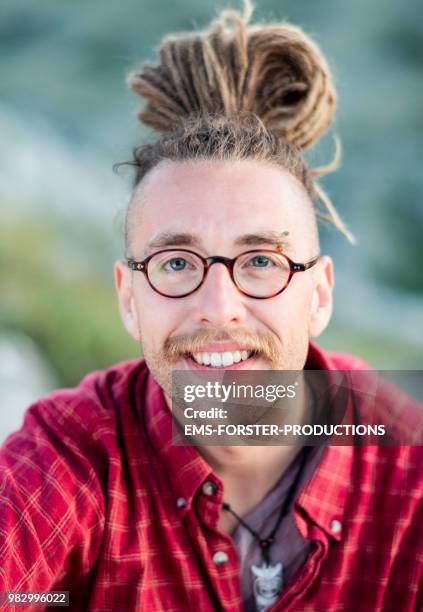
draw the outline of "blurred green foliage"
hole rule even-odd
[[[140,348],[128,335],[120,320],[111,271],[108,279],[92,268],[88,257],[84,271],[72,272],[73,264],[71,257],[68,263],[60,250],[60,230],[46,219],[33,219],[27,217],[24,223],[18,222],[2,224],[0,232],[0,284],[2,288],[2,300],[0,312],[0,328],[9,331],[22,331],[34,339],[53,368],[58,379],[62,385],[73,385],[91,370],[104,368],[118,361],[140,356]]]

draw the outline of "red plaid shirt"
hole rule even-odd
[[[161,391],[141,359],[86,376],[78,388],[56,391],[28,408],[22,429],[8,437],[0,452],[0,591],[35,591],[70,590],[70,609],[97,611],[210,612],[243,610],[236,552],[230,536],[216,529],[223,494],[222,484],[194,447],[171,445],[171,416]],[[412,611],[423,610],[423,560],[422,447],[332,446],[326,449],[321,463],[293,506],[296,524],[302,536],[313,541],[310,556],[288,584],[271,611]],[[325,354],[312,345],[306,368],[352,369],[364,366],[351,357]],[[216,485],[216,494],[210,494],[201,488],[207,480]]]

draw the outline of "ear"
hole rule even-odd
[[[309,332],[311,337],[317,337],[325,330],[331,318],[333,302],[333,287],[334,283],[333,268],[333,263],[331,258],[327,256],[322,256],[314,269],[314,277],[313,281],[314,285],[310,308],[309,319]]]
[[[122,261],[116,261],[114,268],[115,287],[117,292],[121,319],[125,327],[131,336],[138,342],[140,342],[138,321],[133,293],[132,282],[132,271],[126,266],[126,262]]]

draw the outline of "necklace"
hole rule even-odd
[[[263,537],[236,513],[227,502],[223,502],[222,507],[224,510],[230,512],[237,520],[257,541],[261,550],[262,558],[262,564],[260,567],[256,565],[252,565],[251,570],[254,576],[254,592],[258,610],[263,612],[277,601],[283,585],[283,566],[281,561],[272,566],[271,561],[270,550],[283,519],[288,512],[302,475],[311,447],[303,447],[299,468],[282,504],[277,520],[273,528],[267,536]]]

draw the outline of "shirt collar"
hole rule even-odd
[[[296,503],[297,507],[301,508],[309,517],[315,523],[331,537],[337,540],[342,540],[342,526],[351,474],[354,452],[354,446],[340,446],[328,445],[324,450],[321,461],[299,496]],[[333,371],[338,369],[335,361],[330,354],[323,351],[315,344],[310,343],[305,369],[316,369],[328,371]]]

